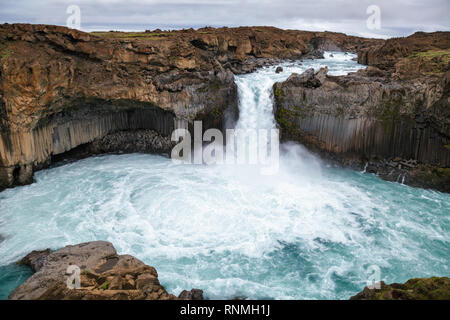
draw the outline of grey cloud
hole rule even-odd
[[[369,0],[357,1],[339,0],[335,1],[311,0],[306,1],[290,0],[259,1],[251,0],[242,1],[232,0],[213,1],[205,0],[174,0],[170,1],[148,0],[137,1],[101,0],[92,1],[82,0],[43,0],[39,1],[29,0],[20,0],[12,1],[0,0],[0,22],[20,22],[65,25],[67,17],[66,8],[72,4],[80,5],[81,13],[81,28],[85,30],[140,30],[156,28],[178,28],[212,26],[270,25],[283,28],[310,30],[326,30],[342,32],[349,34],[368,36],[398,36],[407,35],[419,30],[426,31],[449,30],[449,0],[420,1],[416,0]],[[381,30],[369,30],[366,26],[366,8],[373,4],[379,6],[381,11]]]

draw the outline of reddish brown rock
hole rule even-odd
[[[297,59],[308,53],[332,48],[355,51],[381,41],[348,36],[339,33],[284,30],[270,27],[208,28],[167,32],[159,30],[139,33],[110,32],[86,33],[57,26],[21,24],[5,24],[0,27],[0,189],[32,182],[33,171],[49,166],[53,159],[80,146],[85,146],[117,132],[130,131],[128,135],[121,135],[125,140],[110,144],[121,147],[137,137],[136,130],[156,131],[162,143],[176,127],[191,127],[194,119],[202,119],[204,130],[213,127],[221,129],[237,117],[237,90],[232,73],[250,72],[266,64],[272,64],[281,59]],[[159,143],[142,148],[159,152]]]
[[[381,65],[374,60],[368,62],[376,65],[345,76],[327,76],[325,69],[315,72],[309,69],[301,75],[292,74],[285,82],[274,84],[275,108],[276,118],[282,130],[282,139],[299,141],[328,158],[339,162],[345,165],[375,173],[388,180],[402,182],[414,186],[431,188],[450,193],[450,97],[450,70],[449,66],[450,52],[449,33],[437,33],[420,37],[421,42],[417,43],[417,35],[402,39],[393,40],[388,43],[402,43],[407,48],[417,50],[414,54],[405,58],[404,54],[388,56],[385,61],[393,61],[388,65]],[[383,51],[376,46],[369,52],[379,52],[380,58]],[[431,42],[440,51],[428,51]],[[394,158],[403,159],[396,162]]]
[[[66,247],[50,253],[49,250],[41,251],[34,251],[21,260],[22,264],[30,265],[36,272],[35,274],[10,294],[9,299],[16,300],[96,300],[100,299],[127,300],[139,300],[143,299],[158,300],[169,300],[178,299],[174,295],[167,293],[163,286],[159,283],[157,271],[134,257],[129,255],[118,255],[111,243],[103,241],[95,241]],[[80,288],[70,289],[67,284],[68,275],[67,268],[72,265],[78,266],[80,270]],[[198,289],[192,289],[190,295],[183,294],[182,298],[190,300],[202,297]]]

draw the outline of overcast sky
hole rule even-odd
[[[326,30],[370,37],[384,37],[408,35],[416,31],[450,30],[450,0],[362,0],[358,1],[340,0],[328,1],[316,0],[159,0],[11,0],[0,0],[0,23],[35,23],[65,25],[69,16],[66,12],[69,5],[78,5],[81,12],[81,30],[87,31],[98,30],[113,30],[136,31],[159,28],[164,29],[212,26],[216,27],[227,26],[231,27],[236,26],[269,25],[287,29],[311,30],[322,31]],[[367,8],[371,5],[376,5],[380,10],[380,29],[368,28],[366,21],[374,13],[367,14]]]

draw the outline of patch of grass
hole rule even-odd
[[[108,280],[106,280],[101,286],[100,288],[104,290],[107,290],[109,286],[109,284],[110,284]]]
[[[448,145],[444,145],[444,148],[448,150],[450,150],[450,144],[446,144]]]
[[[6,59],[10,57],[13,53],[13,51],[9,48],[8,47],[8,43],[0,43],[0,60]]]

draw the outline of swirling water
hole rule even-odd
[[[0,294],[2,298],[30,274],[17,269],[10,264],[30,251],[49,247],[55,249],[65,245],[94,240],[110,240],[120,253],[132,254],[158,270],[160,280],[169,292],[177,294],[183,289],[202,288],[207,298],[226,299],[238,296],[254,299],[346,299],[363,289],[369,276],[369,266],[379,266],[381,280],[388,282],[402,282],[412,277],[449,276],[450,254],[450,195],[384,181],[374,175],[328,166],[299,145],[290,143],[281,145],[280,170],[275,176],[261,176],[258,170],[237,166],[177,165],[166,157],[146,154],[106,155],[86,159],[37,172],[35,184],[6,190],[0,193],[0,247]],[[284,71],[276,75],[274,66],[253,73],[236,77],[240,100],[239,128],[274,128],[270,90],[274,81],[282,81],[292,72],[300,72],[309,67],[328,65],[331,74],[345,74],[361,67],[350,59],[354,56],[341,53],[327,54],[325,59],[283,64]]]

